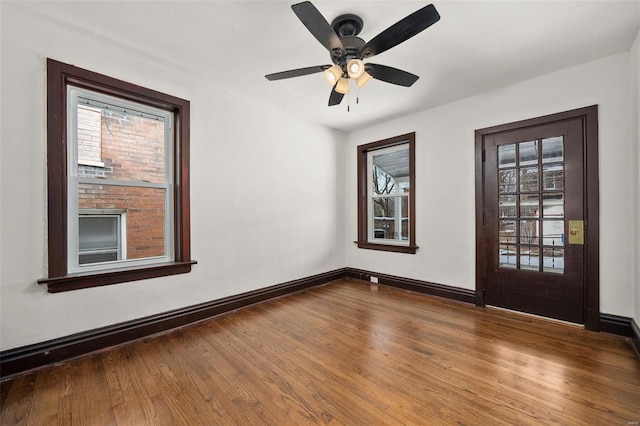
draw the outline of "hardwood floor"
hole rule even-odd
[[[367,425],[396,424],[449,424],[494,425],[550,424],[637,425],[640,420],[640,362],[624,339],[586,331],[571,325],[419,295],[381,286],[376,290],[361,281],[343,280],[245,309],[151,339],[129,344],[1,383],[1,425],[48,425],[65,424],[104,425],[227,425],[344,424]]]

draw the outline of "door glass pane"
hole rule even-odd
[[[512,268],[516,268],[517,264],[517,245],[501,244],[499,248],[499,266],[502,267]]]
[[[520,195],[520,217],[539,217],[539,198],[538,194],[527,194],[525,195]]]
[[[520,220],[520,244],[538,244],[538,225],[539,220]]]
[[[499,241],[502,243],[516,243],[516,220],[499,220]]]
[[[499,193],[503,193],[516,192],[516,169],[508,169],[504,170],[500,170],[498,173],[498,189]]]
[[[543,245],[547,246],[558,247],[564,247],[564,220],[546,220],[542,222],[543,230],[542,228],[543,238]]]
[[[561,218],[559,217],[564,217],[564,193],[544,193],[542,196],[542,206],[543,212],[542,216],[547,218],[552,217]]]
[[[527,270],[539,270],[539,250],[537,246],[520,246],[520,269]]]
[[[535,141],[531,141],[519,143],[519,166],[532,165],[538,165],[538,140]]]
[[[538,180],[539,182],[538,173],[538,167],[524,167],[520,169],[520,191],[527,192],[538,191]]]
[[[543,255],[543,272],[564,273],[564,249],[560,248],[545,248]]]
[[[506,145],[502,145],[498,146],[498,168],[514,167],[516,164],[515,158],[516,144],[508,144]]]
[[[499,195],[499,217],[511,217],[515,218],[517,216],[516,211],[516,195]]]
[[[562,135],[557,137],[554,137],[542,139],[542,163],[559,162],[564,161],[563,152],[563,139]]]
[[[555,164],[553,165],[547,165],[543,166],[543,190],[560,190],[564,189],[564,164]]]

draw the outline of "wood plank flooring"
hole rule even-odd
[[[384,425],[407,424],[527,425],[550,424],[585,425],[637,425],[640,420],[640,362],[624,339],[586,331],[571,325],[419,295],[382,286],[375,289],[361,281],[343,280],[245,309],[148,340],[136,342],[0,383],[0,425],[263,425],[316,424]]]

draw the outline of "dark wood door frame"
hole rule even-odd
[[[475,155],[476,253],[476,306],[485,306],[484,292],[486,281],[486,267],[484,212],[485,197],[483,180],[484,172],[484,141],[487,136],[514,130],[569,120],[580,119],[583,127],[584,169],[584,217],[586,225],[584,267],[585,286],[584,317],[586,330],[599,331],[600,316],[599,301],[599,183],[598,160],[598,105],[587,107],[477,130],[475,132]]]

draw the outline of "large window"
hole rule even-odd
[[[417,248],[415,241],[415,220],[414,173],[415,133],[412,133],[375,142],[358,147],[358,247],[364,248],[409,253],[415,253]]]
[[[48,195],[49,277],[39,281],[47,284],[50,292],[62,291],[188,272],[194,262],[190,258],[189,201],[189,102],[184,100],[48,59],[48,124]]]

